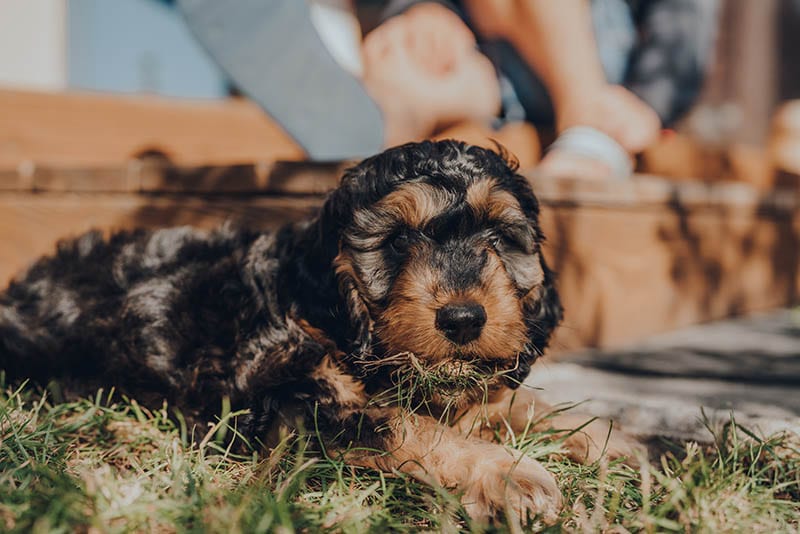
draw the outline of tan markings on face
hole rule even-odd
[[[412,183],[402,185],[382,199],[373,207],[356,212],[354,221],[357,226],[368,229],[376,226],[381,227],[386,225],[388,219],[392,222],[401,222],[413,228],[420,228],[433,218],[446,210],[456,199],[454,195],[446,191],[424,183]]]
[[[389,352],[412,352],[433,362],[459,354],[485,359],[511,359],[522,351],[527,341],[527,333],[523,318],[522,306],[517,296],[517,291],[496,254],[490,253],[482,274],[480,286],[456,294],[442,289],[437,273],[432,270],[422,255],[414,259],[398,278],[390,295],[390,303],[378,321],[377,332]],[[435,327],[436,311],[447,304],[461,301],[474,301],[484,306],[488,318],[479,338],[463,346],[455,346]]]
[[[484,218],[502,223],[527,225],[527,221],[516,198],[509,192],[499,188],[494,179],[485,179],[476,182],[469,186],[466,195],[466,201],[472,208],[475,214]]]
[[[335,273],[338,279],[346,277],[354,280],[358,280],[353,265],[351,254],[347,251],[342,251],[334,258],[333,263]]]
[[[529,310],[536,306],[542,298],[545,289],[543,283],[544,275],[542,274],[540,282],[532,287],[526,294],[521,297],[520,301],[523,308]]]
[[[466,201],[475,213],[482,216],[488,215],[488,205],[489,197],[496,183],[493,179],[483,179],[471,184],[466,191]]]

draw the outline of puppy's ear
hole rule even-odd
[[[563,314],[563,310],[556,287],[556,275],[548,266],[540,247],[544,242],[544,237],[539,224],[539,204],[526,178],[518,174],[514,174],[513,181],[514,194],[520,204],[521,209],[525,214],[537,242],[538,255],[543,275],[543,282],[526,296],[523,303],[525,311],[530,337],[536,351],[541,354],[547,346],[552,332],[561,321]]]
[[[526,323],[529,329],[529,336],[537,354],[541,355],[548,345],[551,335],[563,318],[563,310],[556,286],[554,273],[550,270],[545,261],[540,254],[544,278],[542,285],[528,295],[523,303]]]
[[[563,310],[555,283],[555,276],[542,257],[541,264],[544,275],[543,283],[526,295],[522,302],[523,306],[524,319],[528,332],[529,342],[524,353],[520,354],[518,365],[506,378],[509,386],[514,389],[523,382],[529,373],[532,365],[546,350],[553,332],[560,323],[563,316]]]
[[[552,333],[562,320],[563,310],[556,286],[556,277],[554,272],[550,270],[540,249],[539,259],[544,276],[541,284],[528,293],[523,299],[524,319],[528,330],[529,344],[525,353],[521,355],[518,368],[509,377],[509,384],[513,387],[520,384],[529,373],[531,365],[543,354],[549,343]],[[539,223],[539,204],[528,181],[524,176],[517,174],[515,166],[507,164],[511,175],[510,185],[527,219],[539,245],[545,241]]]
[[[334,262],[340,293],[344,299],[349,320],[349,325],[352,330],[352,351],[363,356],[371,350],[374,325],[370,311],[361,295],[358,282],[352,264],[350,256],[343,251],[337,257]]]
[[[368,201],[365,186],[375,181],[367,175],[371,169],[363,163],[346,171],[338,188],[329,194],[316,220],[305,231],[302,266],[299,270],[301,285],[298,290],[306,294],[306,299],[310,304],[310,314],[322,309],[326,317],[320,317],[319,324],[325,323],[350,344],[350,350],[359,353],[369,352],[371,346],[373,323],[368,309],[361,295],[357,278],[349,255],[342,251],[341,245],[344,233],[352,220],[354,211]],[[333,317],[330,310],[335,310]]]

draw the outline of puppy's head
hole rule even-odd
[[[356,351],[379,358],[409,352],[424,365],[457,364],[463,362],[483,368],[504,370],[512,387],[526,376],[534,359],[543,352],[562,312],[552,275],[541,253],[542,237],[538,223],[538,203],[528,183],[504,157],[492,151],[453,141],[408,144],[367,159],[346,173],[340,187],[328,199],[321,215],[321,227],[331,230],[328,242],[338,247],[334,265],[342,294],[346,300],[351,322],[357,326]]]

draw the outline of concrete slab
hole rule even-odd
[[[763,435],[788,430],[800,433],[800,311],[779,310],[746,318],[701,325],[654,337],[630,347],[609,351],[586,351],[551,362],[545,360],[537,364],[527,383],[541,389],[540,398],[550,403],[585,402],[579,409],[589,414],[614,419],[627,429],[644,437],[660,436],[707,441],[712,437],[705,423],[717,426],[730,420],[732,413],[739,423]]]

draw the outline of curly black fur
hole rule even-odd
[[[392,286],[408,260],[363,225],[379,202],[404,184],[427,184],[449,199],[447,212],[433,219],[412,239],[423,239],[442,276],[442,287],[454,294],[478,283],[487,256],[481,247],[507,230],[462,215],[466,189],[477,180],[491,178],[499,189],[515,197],[526,220],[514,245],[498,245],[492,252],[513,272],[510,262],[538,262],[544,277],[534,288],[519,282],[514,292],[536,294],[523,304],[528,338],[524,348],[509,356],[508,383],[512,388],[526,377],[535,358],[543,352],[562,314],[553,278],[540,253],[539,207],[528,183],[504,157],[482,148],[449,141],[411,144],[386,151],[348,170],[315,219],[286,226],[276,233],[259,233],[225,226],[210,233],[185,228],[117,233],[106,239],[97,231],[58,244],[56,255],[39,260],[0,294],[0,365],[11,378],[31,378],[41,383],[57,378],[78,392],[109,385],[144,402],[160,403],[163,398],[197,420],[213,420],[225,395],[235,409],[250,408],[245,432],[260,437],[284,413],[299,414],[326,433],[346,441],[363,441],[390,416],[368,407],[368,398],[387,384],[379,366],[362,367],[364,360],[379,361],[391,350],[376,332],[375,323],[393,301]],[[340,266],[342,256],[351,253],[354,259],[348,270]],[[505,246],[514,246],[516,252],[501,252]]]

